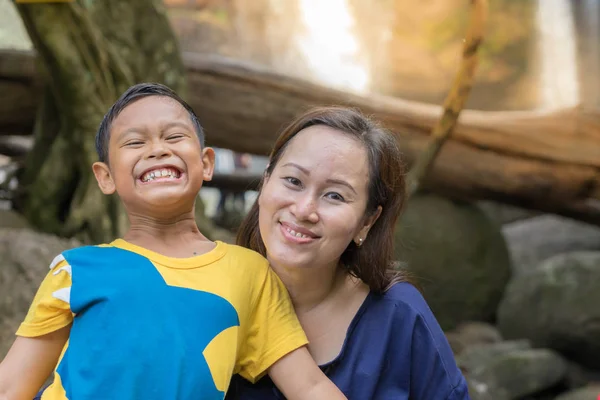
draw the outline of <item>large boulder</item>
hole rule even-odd
[[[0,228],[0,294],[0,355],[0,360],[4,355],[14,339],[14,333],[25,315],[39,285],[49,270],[49,265],[55,256],[65,250],[79,245],[78,241],[62,239],[26,229],[16,229]]]
[[[502,229],[509,248],[512,259],[513,274],[520,274],[533,268],[546,259],[555,255],[574,251],[591,250],[600,250],[600,228],[595,226],[554,215],[543,215],[532,218],[504,225]]]
[[[4,228],[21,229],[28,228],[30,227],[28,223],[23,216],[19,214],[12,210],[0,209],[0,228]]]
[[[540,212],[521,208],[505,204],[492,201],[480,201],[476,203],[480,208],[484,210],[489,217],[498,224],[501,225],[509,224],[514,222],[528,219],[540,214]]]
[[[504,338],[527,338],[536,346],[550,348],[560,352],[573,360],[591,368],[600,368],[600,252],[572,252],[555,256],[545,261],[532,271],[515,276],[509,285],[499,308],[498,317],[498,326]]]
[[[510,259],[506,244],[499,228],[480,208],[470,203],[453,201],[442,197],[426,194],[420,194],[411,198],[404,214],[396,229],[396,258],[403,262],[422,288],[425,297],[441,325],[446,330],[454,328],[460,322],[473,320],[486,321],[492,320],[506,284],[510,276]]]
[[[460,323],[455,329],[445,332],[446,337],[455,355],[456,356],[460,355],[464,350],[472,346],[489,344],[502,342],[502,338],[500,333],[495,326],[487,323],[475,321]]]
[[[600,398],[600,383],[564,393],[554,399],[556,400],[596,400]]]
[[[561,356],[549,349],[531,349],[526,342],[520,341],[474,346],[468,349],[457,358],[457,363],[463,370],[471,388],[470,394],[475,399],[491,397],[496,400],[505,399],[518,399],[548,390],[558,384],[565,376],[567,369],[567,364]]]

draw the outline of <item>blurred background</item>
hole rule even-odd
[[[197,223],[210,238],[234,243],[236,227],[256,197],[256,188],[279,128],[310,105],[339,104],[356,106],[379,119],[397,135],[410,163],[418,157],[435,122],[461,62],[462,47],[471,9],[468,0],[134,0],[118,3],[79,0],[66,4],[21,4],[0,0],[0,355],[4,352],[53,256],[64,249],[84,243],[100,243],[123,232],[123,220],[112,200],[103,200],[90,177],[95,129],[109,106],[131,82],[162,81],[183,94],[197,112],[207,131],[207,141],[217,149],[217,177],[202,190]],[[444,147],[422,190],[411,201],[396,230],[397,259],[421,281],[425,296],[450,340],[458,362],[469,379],[473,399],[596,399],[600,393],[600,43],[600,0],[490,0],[488,21],[475,81],[455,133]]]

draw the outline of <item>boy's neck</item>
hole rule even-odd
[[[130,228],[124,236],[124,240],[134,244],[167,256],[178,257],[190,257],[201,254],[213,247],[212,243],[199,231],[193,212],[173,218],[165,219],[154,218],[142,216],[130,215]]]

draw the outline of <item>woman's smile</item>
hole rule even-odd
[[[302,244],[306,244],[311,243],[316,241],[319,237],[309,230],[290,223],[284,222],[280,222],[281,232],[285,239],[293,243]]]

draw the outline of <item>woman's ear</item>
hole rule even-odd
[[[356,245],[360,247],[364,243],[371,228],[375,223],[380,216],[382,211],[382,207],[378,206],[376,210],[371,214],[365,217],[362,228],[359,231],[357,235],[353,239]]]
[[[114,194],[116,187],[113,180],[111,175],[110,170],[107,164],[102,162],[95,162],[92,166],[93,172],[99,186],[101,190],[104,194],[109,195]]]

